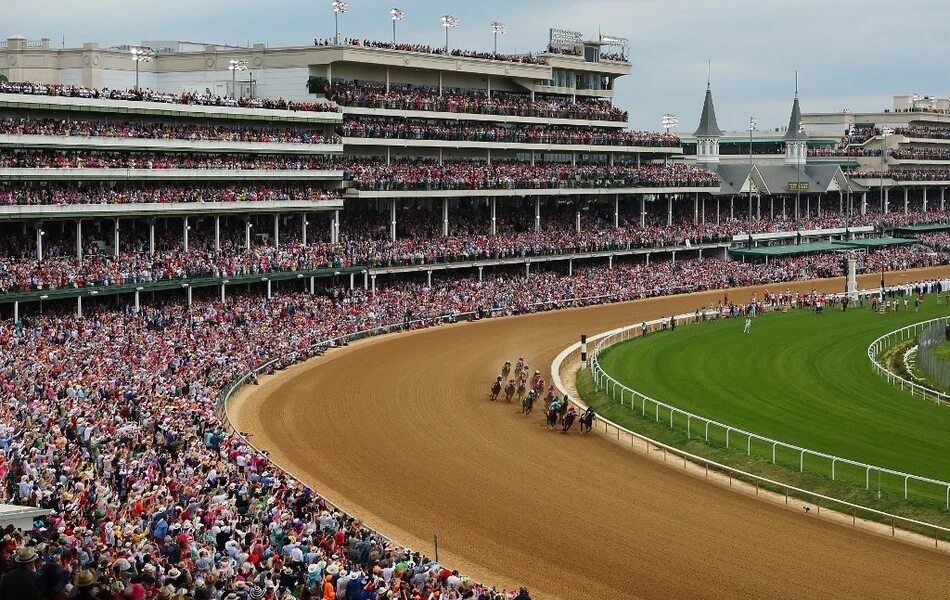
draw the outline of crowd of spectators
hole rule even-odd
[[[338,112],[337,106],[324,102],[301,102],[278,99],[256,98],[234,98],[216,95],[207,90],[203,93],[197,92],[185,92],[174,94],[142,88],[135,90],[117,90],[88,88],[74,85],[63,85],[0,81],[0,93],[13,94],[134,101],[144,101],[171,104],[255,108],[286,110],[297,112]]]
[[[72,150],[0,149],[0,168],[78,169],[109,168],[158,170],[165,169],[217,169],[240,170],[339,170],[349,163],[337,157],[322,155],[207,153],[125,152]]]
[[[856,179],[891,179],[895,181],[950,181],[950,170],[942,169],[891,169],[883,172],[866,170],[852,171],[849,176]]]
[[[484,52],[471,50],[451,49],[447,52],[444,46],[433,46],[421,44],[395,43],[382,41],[362,40],[354,38],[345,38],[338,44],[331,38],[326,39],[314,39],[314,45],[321,46],[344,45],[371,48],[396,50],[409,52],[465,58],[473,58],[525,64],[536,64],[541,65],[545,64],[544,60],[537,56],[529,54],[497,54],[493,52]]]
[[[943,161],[950,160],[950,149],[935,147],[901,147],[899,148],[893,148],[888,150],[888,155],[896,159],[903,160],[924,160]]]
[[[352,117],[336,128],[337,135],[344,137],[387,139],[433,140],[549,144],[568,144],[659,147],[670,148],[679,147],[680,139],[677,135],[660,132],[586,128],[563,126],[505,125],[471,122],[436,122],[419,119],[376,119]]]
[[[911,138],[942,139],[950,139],[950,129],[938,127],[914,126],[912,127],[899,127],[894,129],[894,134],[901,135]]]
[[[4,530],[0,561],[20,574],[3,581],[3,592],[27,597],[59,598],[69,594],[106,600],[125,598],[226,599],[347,598],[370,599],[499,598],[501,592],[473,582],[422,554],[397,546],[341,512],[275,466],[218,419],[217,395],[241,374],[279,356],[278,368],[325,351],[324,340],[402,321],[407,315],[424,326],[482,315],[509,315],[547,309],[743,285],[758,285],[840,274],[839,254],[777,259],[769,264],[699,260],[590,267],[570,277],[551,271],[536,271],[530,276],[499,273],[484,279],[452,278],[428,285],[397,280],[377,291],[334,289],[316,295],[282,292],[267,300],[253,292],[232,294],[226,303],[199,297],[195,302],[148,305],[142,309],[93,307],[82,316],[53,308],[37,315],[0,323],[0,371],[5,402],[0,410],[0,490],[6,501],[52,510],[30,531]],[[882,251],[860,259],[859,271],[930,265],[937,257],[915,247]]]
[[[301,144],[337,144],[341,142],[337,136],[326,136],[318,130],[283,129],[267,127],[218,126],[207,124],[176,124],[160,122],[147,123],[143,122],[92,121],[86,120],[24,117],[7,117],[0,120],[0,134],[84,137],[99,137],[162,140],[284,143]]]
[[[505,116],[519,116],[614,121],[627,121],[627,113],[606,101],[598,100],[572,101],[569,97],[537,96],[532,100],[530,95],[494,91],[490,95],[485,91],[477,90],[443,89],[405,84],[392,84],[387,92],[385,84],[368,81],[343,81],[329,84],[325,91],[327,99],[344,106],[406,110],[485,114]]]
[[[673,187],[716,187],[720,184],[716,174],[701,168],[681,163],[629,165],[545,163],[532,165],[520,162],[442,162],[423,160],[400,160],[387,164],[383,161],[361,161],[345,171],[344,176],[357,189],[373,191],[446,190],[600,188]]]
[[[65,183],[37,186],[13,185],[0,185],[0,205],[122,204],[145,203],[262,201],[318,201],[339,198],[339,192],[305,185],[250,183],[235,185],[221,182],[209,183],[164,183],[157,185],[150,184],[99,182],[77,184]]]

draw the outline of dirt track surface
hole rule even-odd
[[[776,597],[817,598],[945,598],[950,562],[945,555],[827,522],[746,497],[631,452],[602,436],[563,435],[544,428],[539,410],[526,419],[513,404],[488,402],[487,391],[503,362],[523,355],[546,376],[554,356],[583,333],[592,334],[647,319],[685,312],[719,301],[723,292],[706,293],[484,321],[386,337],[334,351],[288,371],[235,402],[231,412],[235,424],[280,465],[338,505],[399,542],[432,555],[432,535],[438,533],[440,560],[482,582],[510,587],[526,584],[534,598],[743,598]],[[950,268],[887,275],[887,284],[950,275]],[[763,290],[812,289],[812,282],[796,285],[756,286],[760,296]],[[814,283],[819,290],[841,291],[843,279]],[[880,275],[861,277],[861,287],[875,287]],[[743,302],[750,291],[730,290],[730,297]]]

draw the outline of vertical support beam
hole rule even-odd
[[[497,197],[492,197],[490,201],[491,223],[491,230],[490,232],[492,236],[497,235]]]
[[[267,286],[267,297],[268,299],[272,299],[272,280],[268,278],[266,282]]]
[[[364,276],[364,280],[363,284],[364,290],[369,289],[369,276],[368,271],[363,272]]]
[[[730,195],[729,202],[729,218],[730,220],[734,220],[734,197]]]
[[[115,257],[118,257],[120,250],[120,223],[119,218],[114,218],[114,253]]]
[[[135,311],[136,313],[140,312],[140,291],[141,290],[137,289],[134,293],[134,303]]]
[[[432,284],[432,271],[431,269],[427,271],[427,287],[431,288]]]
[[[306,213],[301,213],[301,223],[302,221],[301,230],[301,234],[302,246],[305,247],[308,245],[307,233],[308,221]]]
[[[756,195],[756,219],[757,221],[761,221],[761,196],[758,192]]]
[[[613,226],[616,228],[619,227],[619,194],[616,194],[614,200],[613,222]]]
[[[77,302],[77,309],[76,314],[77,318],[81,318],[83,314],[82,307],[82,298],[83,297],[79,296],[76,298]]]
[[[14,317],[13,319],[15,324],[19,322],[19,301],[14,301]]]
[[[449,198],[445,197],[442,201],[442,233],[443,237],[447,237],[449,234]]]
[[[396,219],[396,199],[391,197],[390,202],[390,237],[391,241],[396,241],[396,228],[397,224]]]
[[[540,220],[541,212],[540,201],[540,197],[536,195],[535,200],[535,231],[536,233],[540,232]]]
[[[699,222],[699,192],[694,192],[693,213],[692,225],[697,225]]]
[[[889,213],[889,188],[885,188],[884,193],[884,205],[883,209],[885,215]]]
[[[947,188],[941,187],[940,190],[940,210],[943,211],[945,210],[945,189]]]
[[[579,202],[575,202],[575,230],[580,233],[581,230],[581,211]]]
[[[569,276],[573,276],[573,259],[569,259]]]
[[[351,271],[350,276],[350,282],[349,286],[350,290],[354,290],[355,288],[355,273]]]
[[[77,218],[76,225],[76,239],[75,250],[77,258],[82,258],[83,253],[82,238],[82,220]]]
[[[720,225],[720,199],[718,196],[716,199],[716,225]]]
[[[608,266],[609,270],[612,270],[613,268],[613,255],[612,255],[608,257]]]
[[[44,253],[43,238],[45,234],[43,227],[43,223],[44,222],[40,221],[34,224],[36,238],[36,254],[37,260],[42,261],[44,257]]]
[[[192,288],[190,285],[186,287],[187,304],[190,308],[192,305]]]
[[[922,187],[922,208],[925,215],[928,211],[928,187]]]
[[[273,235],[274,239],[273,244],[275,248],[279,247],[279,214],[275,214],[274,217],[273,231]]]
[[[904,187],[904,203],[903,214],[906,215],[909,213],[909,188]]]
[[[530,262],[526,262],[525,267],[526,267],[526,271],[525,273],[526,277],[530,276]]]
[[[183,250],[187,253],[189,250],[189,230],[190,228],[189,223],[188,216],[183,216]]]
[[[668,227],[672,226],[673,220],[673,198],[671,194],[667,194],[667,225]]]
[[[220,286],[220,302],[223,304],[227,303],[226,302],[226,284],[222,283]]]
[[[252,224],[249,217],[245,217],[245,249],[249,251],[251,247],[251,234]]]
[[[333,219],[333,233],[332,244],[338,244],[340,240],[340,210],[334,210]]]
[[[867,215],[867,191],[861,193],[861,208],[860,212],[862,216]]]
[[[215,240],[214,244],[215,252],[220,252],[220,215],[215,215]]]
[[[312,276],[309,279],[309,291],[311,296],[315,294],[315,278],[316,277]],[[352,278],[352,273],[351,275],[351,280]]]
[[[479,266],[478,269],[479,282],[482,282],[483,278],[483,266]]]
[[[701,201],[701,215],[700,219],[702,225],[705,225],[706,221],[705,204],[705,196],[704,196]]]
[[[640,228],[645,228],[646,205],[645,202],[645,194],[641,194],[640,201]]]
[[[376,293],[376,274],[371,275],[372,292],[375,296]]]

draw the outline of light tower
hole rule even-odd
[[[441,24],[445,30],[445,53],[448,54],[449,52],[449,32],[448,34],[450,28],[457,28],[459,25],[459,20],[451,15],[445,15],[441,17]]]
[[[339,14],[348,12],[348,3],[341,0],[332,0],[332,7],[334,12],[335,24],[334,44],[339,45]]]
[[[142,62],[150,62],[154,60],[154,52],[151,48],[143,47],[131,47],[131,57],[135,64],[135,91],[139,91],[139,64]]]
[[[506,33],[506,27],[503,23],[497,22],[491,22],[491,30],[493,34],[494,38],[494,54],[497,55],[498,53],[498,35]]]
[[[232,99],[236,99],[236,73],[239,71],[244,71],[248,69],[247,61],[242,59],[230,59],[227,66],[232,73]]]
[[[392,19],[393,35],[393,44],[396,45],[396,23],[405,19],[406,15],[404,11],[397,8],[392,8],[390,14]]]

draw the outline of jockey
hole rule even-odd
[[[548,409],[552,412],[556,412],[559,410],[560,406],[560,401],[556,399],[554,399],[551,403]]]

